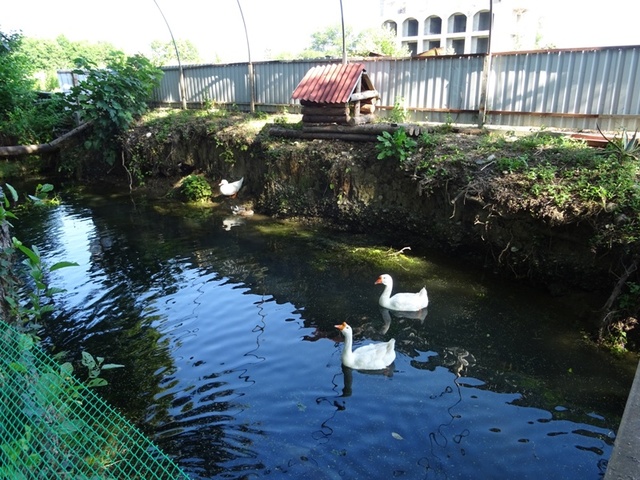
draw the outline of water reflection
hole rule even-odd
[[[46,261],[75,260],[81,267],[54,271],[55,285],[68,290],[56,300],[59,310],[41,332],[47,342],[77,358],[83,349],[126,367],[108,373],[109,387],[100,392],[142,427],[195,478],[253,478],[271,474],[288,478],[491,478],[595,478],[608,458],[633,372],[584,345],[552,299],[532,300],[530,291],[521,292],[435,262],[429,263],[431,306],[417,314],[380,309],[370,283],[372,266],[332,254],[334,246],[370,240],[332,235],[328,241],[307,234],[302,228],[269,234],[275,222],[253,217],[240,228],[221,229],[229,211],[190,216],[160,213],[150,208],[108,201],[90,207],[68,203],[33,219],[36,223],[19,234],[26,241],[40,246]],[[339,335],[332,325],[347,320],[359,341],[396,339],[397,359],[388,375],[357,373],[341,365]]]
[[[230,216],[225,218],[224,218],[222,222],[222,226],[224,230],[229,231],[231,230],[231,228],[240,226],[244,225],[246,221],[243,217],[234,216]]]

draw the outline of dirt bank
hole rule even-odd
[[[301,128],[293,116],[258,121],[239,115],[195,115],[187,121],[169,116],[149,119],[130,131],[124,141],[126,176],[120,171],[121,178],[130,178],[134,189],[151,186],[174,185],[187,174],[200,174],[209,180],[215,192],[220,179],[245,178],[241,201],[250,202],[257,211],[274,216],[301,218],[330,223],[336,228],[361,231],[392,232],[400,243],[413,235],[442,251],[464,257],[502,275],[524,280],[559,294],[575,289],[607,295],[618,288],[616,299],[637,279],[634,274],[626,277],[624,286],[617,281],[637,263],[635,243],[625,234],[637,226],[637,213],[623,209],[617,201],[595,196],[593,200],[581,190],[571,190],[571,183],[581,182],[589,164],[581,158],[594,157],[587,146],[569,159],[562,145],[531,141],[531,145],[507,135],[445,127],[417,137],[415,146],[401,162],[396,154],[378,158],[381,151],[375,136],[370,141],[314,140],[276,137],[268,134],[274,126],[295,130]],[[575,170],[565,170],[569,162]]]

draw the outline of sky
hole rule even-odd
[[[72,41],[109,42],[129,55],[140,53],[150,56],[151,41],[171,42],[171,37],[163,13],[176,40],[190,40],[197,48],[203,62],[248,62],[249,52],[238,1],[242,9],[247,27],[252,61],[268,60],[281,53],[298,53],[310,46],[312,33],[340,24],[340,0],[64,0],[0,0],[0,32],[21,31],[27,37],[53,39],[62,34]],[[584,0],[534,0],[535,8],[543,13],[545,32],[544,39],[559,48],[588,47],[612,45],[640,44],[640,0],[608,0],[596,9]],[[342,0],[345,24],[357,32],[381,25],[380,0]],[[514,7],[532,0],[510,0]],[[404,1],[390,2],[390,8],[398,8]],[[473,5],[482,0],[472,0]],[[505,7],[514,8],[504,2]]]
[[[54,39],[61,34],[73,41],[108,42],[130,55],[137,53],[150,54],[149,44],[155,40],[170,42],[171,38],[163,13],[176,40],[188,39],[196,46],[203,61],[248,62],[247,40],[237,0],[136,0],[66,0],[62,2],[51,0],[2,0],[0,11],[0,32],[20,31],[27,37]],[[311,1],[307,0],[239,0],[246,23],[252,62],[264,60],[283,52],[298,53],[310,45],[312,33],[341,22],[340,0]],[[345,22],[357,31],[379,25],[379,0],[342,0]]]

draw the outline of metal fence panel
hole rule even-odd
[[[615,130],[623,126],[631,130],[639,128],[640,102],[640,88],[637,80],[640,73],[640,47],[614,47],[597,49],[558,50],[501,54],[493,56],[488,95],[489,124],[508,125],[550,126],[579,129],[595,129],[597,125],[606,130]]]
[[[560,128],[617,130],[623,127],[629,130],[640,129],[640,46],[500,53],[492,55],[490,62],[483,54],[416,58],[368,58],[351,60],[364,63],[367,73],[380,96],[378,107],[381,112],[392,110],[396,104],[405,107],[413,120],[470,124],[480,123],[484,99],[486,106],[485,124],[498,126],[539,127],[544,126]],[[183,67],[187,104],[200,107],[210,101],[219,104],[234,105],[246,110],[252,99],[248,63],[220,65],[189,65]],[[319,64],[340,63],[338,59],[307,60],[258,62],[252,65],[254,74],[254,102],[257,109],[266,111],[299,110],[299,105],[290,95],[309,69]],[[154,90],[152,101],[157,105],[177,105],[181,103],[178,67],[163,67],[164,76],[159,87]],[[70,72],[59,72],[60,83],[63,88],[74,83]],[[483,71],[488,64],[490,71]]]

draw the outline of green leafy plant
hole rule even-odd
[[[396,97],[393,107],[388,116],[388,120],[392,123],[396,123],[400,124],[406,122],[408,118],[408,113],[404,105],[404,99],[401,97]]]
[[[402,128],[399,128],[392,134],[387,131],[382,132],[382,134],[377,137],[378,143],[375,145],[378,152],[377,159],[383,159],[389,157],[396,158],[402,164],[406,161],[415,150],[417,146],[417,142],[407,135],[406,131]]]
[[[43,184],[38,184],[35,189],[34,195],[28,195],[28,197],[31,201],[31,205],[40,206],[54,205],[59,204],[59,200],[56,195],[50,196],[54,189],[53,185],[48,183]]]
[[[527,157],[523,155],[514,158],[506,157],[501,157],[496,160],[496,165],[499,170],[503,172],[512,173],[524,170],[528,165]]]
[[[28,295],[29,302],[27,306],[21,306],[13,299],[8,298],[6,299],[10,305],[18,315],[16,316],[25,324],[29,322],[38,324],[44,314],[53,310],[53,306],[42,301],[51,298],[54,294],[62,292],[60,289],[51,287],[47,284],[46,277],[47,274],[62,268],[79,265],[77,263],[64,261],[58,262],[48,268],[43,262],[39,250],[35,245],[30,248],[26,246],[20,241],[13,236],[13,246],[26,256],[22,264],[27,267],[27,273],[33,282],[35,288]]]
[[[104,358],[99,356],[95,357],[88,352],[84,351],[82,353],[82,365],[86,367],[88,371],[88,377],[86,383],[87,386],[92,387],[98,387],[107,385],[109,383],[103,378],[99,377],[102,370],[104,370],[124,367],[124,365],[118,364],[104,364]]]
[[[187,200],[193,202],[206,200],[206,199],[210,198],[213,192],[209,183],[205,178],[199,175],[191,175],[186,177],[181,186],[181,192]]]
[[[16,203],[18,199],[18,195],[16,191],[10,184],[6,183],[5,186],[11,196],[11,198],[7,196],[2,187],[0,187],[0,224],[4,223],[5,221],[10,224],[7,219],[16,219],[17,217],[9,209],[12,200]]]
[[[619,138],[617,135],[614,139],[610,139],[598,128],[598,130],[603,137],[607,140],[607,151],[613,151],[619,160],[623,160],[627,159],[636,160],[640,159],[640,139],[636,137],[638,133],[637,129],[631,136],[624,128]]]
[[[117,152],[117,137],[127,129],[135,119],[139,118],[148,108],[147,102],[154,88],[159,82],[162,72],[143,56],[126,57],[122,54],[110,58],[106,69],[99,69],[93,63],[85,59],[78,59],[78,68],[73,73],[86,76],[86,80],[73,87],[67,97],[68,107],[73,111],[79,111],[83,120],[93,122],[94,127],[89,138],[85,142],[85,149],[100,153],[110,166],[114,164]]]

